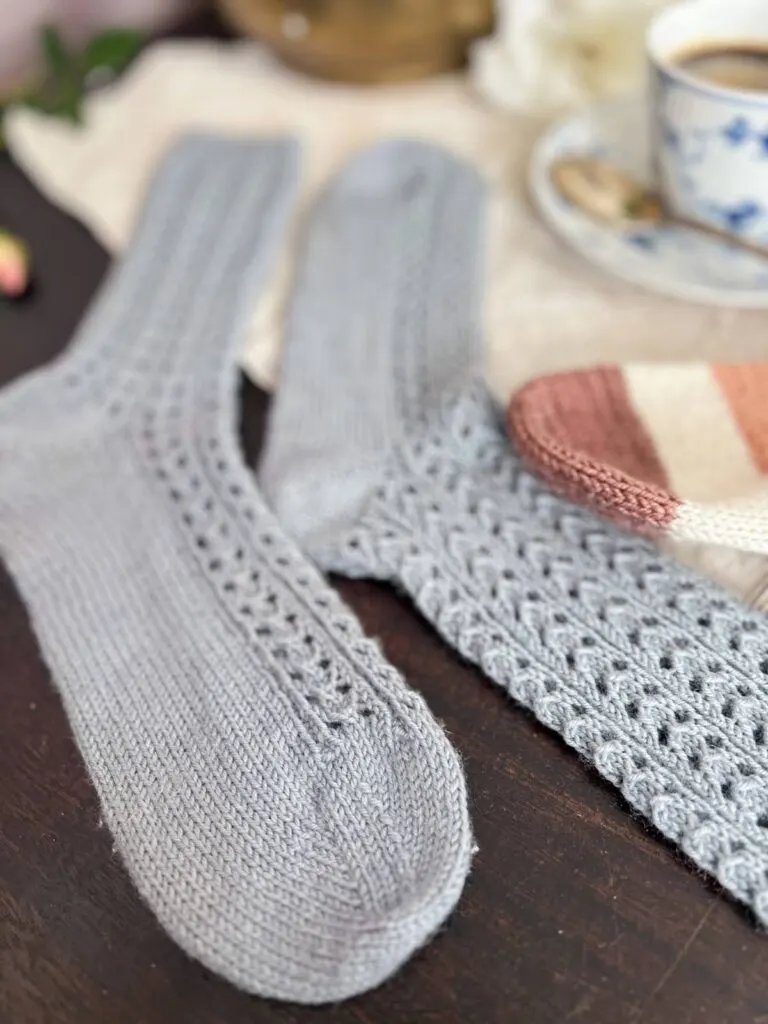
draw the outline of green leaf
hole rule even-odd
[[[80,79],[71,75],[58,81],[47,81],[37,90],[27,95],[20,100],[20,104],[50,116],[58,117],[75,124],[82,124],[82,111],[83,87]]]
[[[62,84],[53,113],[57,116],[73,124],[78,125],[83,124],[82,106],[84,94],[82,84],[79,80],[70,79]]]
[[[15,104],[29,107],[49,116],[55,117],[80,125],[83,120],[83,104],[87,80],[92,73],[100,71],[116,75],[125,69],[139,52],[143,42],[142,33],[129,29],[109,29],[92,38],[84,50],[76,52],[69,51],[56,28],[47,25],[41,32],[41,43],[45,58],[46,68],[43,78],[33,85],[8,96],[0,96],[0,151],[3,147],[2,120],[4,108]]]
[[[66,74],[71,65],[71,60],[64,43],[57,29],[51,25],[43,26],[41,35],[43,52],[49,72],[56,77]]]
[[[104,31],[90,41],[83,55],[83,67],[85,74],[98,69],[106,69],[116,74],[125,69],[135,57],[141,48],[143,38],[141,33],[135,30],[118,28]]]

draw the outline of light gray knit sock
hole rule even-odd
[[[0,394],[0,549],[20,589],[120,853],[136,885],[165,928],[189,954],[250,992],[310,1003],[341,999],[379,983],[425,942],[452,909],[463,887],[472,847],[460,761],[419,696],[407,689],[337,596],[280,530],[242,461],[237,440],[236,358],[242,326],[286,218],[297,166],[292,143],[190,139],[171,154],[154,185],[132,249],[109,281],[64,357]]]
[[[551,727],[622,791],[629,803],[768,924],[768,625],[763,617],[663,555],[655,547],[556,497],[520,466],[482,384],[472,383],[480,357],[478,321],[478,186],[471,172],[443,153],[414,144],[390,144],[362,155],[341,175],[315,213],[292,307],[282,377],[272,418],[262,478],[273,506],[324,569],[389,580],[402,587],[448,642]]]

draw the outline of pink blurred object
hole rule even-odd
[[[26,245],[18,238],[0,228],[0,297],[4,296],[9,298],[20,297],[26,290],[29,283],[29,253]]]
[[[0,89],[10,88],[34,72],[39,65],[39,28],[47,23],[56,25],[68,41],[75,43],[82,42],[100,29],[108,26],[139,27],[150,30],[172,22],[199,5],[199,0],[0,0]]]

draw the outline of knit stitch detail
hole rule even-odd
[[[617,522],[646,535],[663,532],[673,521],[680,502],[670,490],[654,448],[626,397],[621,374],[612,367],[600,367],[577,373],[556,374],[532,381],[517,393],[509,406],[507,423],[518,450],[532,468],[557,491],[575,502],[582,503]]]
[[[397,581],[450,644],[562,737],[623,793],[628,802],[737,898],[751,906],[761,923],[768,924],[768,704],[761,681],[768,677],[768,630],[763,619],[712,585],[660,554],[657,549],[557,497],[524,468],[506,444],[495,410],[479,384],[448,400],[421,437],[398,451],[356,526],[333,551],[318,552],[320,563],[337,572]]]
[[[763,363],[730,364],[693,362],[688,364],[632,364],[596,367],[545,376],[529,382],[510,401],[507,425],[523,458],[560,493],[640,532],[690,543],[711,544],[765,555],[768,551],[768,502],[765,485],[768,468],[768,422],[764,400],[768,371]]]

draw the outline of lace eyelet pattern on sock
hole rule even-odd
[[[768,705],[759,683],[768,676],[768,630],[760,616],[660,554],[652,545],[624,534],[553,495],[508,452],[493,409],[476,387],[463,394],[431,440],[423,441],[406,474],[401,463],[380,488],[338,552],[324,556],[335,571],[398,581],[446,640],[577,750],[668,838],[768,923]],[[464,435],[461,459],[446,457],[446,439]]]
[[[293,144],[189,138],[169,155],[153,187],[132,249],[112,275],[69,349],[60,359],[0,394],[0,550],[19,587],[119,852],[136,886],[165,929],[188,953],[247,991],[311,1004],[342,999],[382,982],[434,933],[455,906],[467,875],[472,846],[463,773],[457,756],[421,698],[410,690],[268,510],[237,446],[237,354],[242,324],[285,224],[297,172]]]

